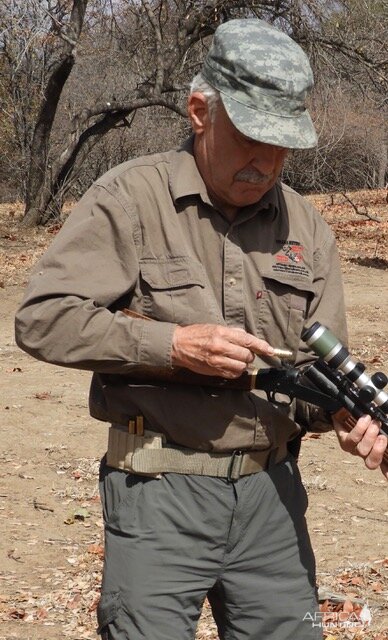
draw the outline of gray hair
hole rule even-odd
[[[220,102],[220,96],[219,92],[210,85],[203,77],[201,73],[198,73],[193,79],[190,88],[190,94],[196,92],[200,92],[206,97],[210,116],[211,120],[213,120],[218,106]]]

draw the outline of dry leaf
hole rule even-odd
[[[343,604],[342,608],[344,612],[349,613],[353,612],[354,608],[353,603],[352,604],[351,600],[345,600]]]
[[[50,399],[51,397],[51,393],[49,392],[38,392],[34,394],[34,396],[36,399],[43,400]]]
[[[26,615],[26,611],[23,609],[13,609],[9,611],[9,617],[13,619],[24,619]]]
[[[90,544],[87,549],[88,553],[96,555],[102,558],[104,557],[104,548],[102,545],[96,544]]]

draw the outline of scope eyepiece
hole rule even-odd
[[[387,375],[382,372],[377,372],[373,374],[372,373],[371,379],[375,387],[382,389],[388,384],[388,379]]]
[[[367,403],[374,401],[374,399],[376,395],[376,389],[368,385],[360,389],[359,394],[358,394],[361,401]]]
[[[354,360],[347,349],[328,328],[316,321],[310,328],[306,328],[302,333],[302,339],[310,348],[334,370],[338,369],[353,383],[361,389],[369,388],[364,394],[364,398],[370,397],[373,391],[373,397],[369,399],[380,407],[383,411],[388,412],[388,394],[381,389],[386,385],[387,377],[382,373],[374,374],[370,378],[365,372],[365,365]]]

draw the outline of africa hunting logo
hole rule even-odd
[[[304,615],[303,620],[309,622],[313,628],[316,627],[327,630],[330,629],[364,629],[370,626],[372,621],[372,613],[366,602],[362,607],[358,607],[358,609],[350,612],[344,611],[322,611],[308,612]],[[329,637],[334,639],[334,635]]]

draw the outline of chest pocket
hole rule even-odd
[[[205,273],[202,265],[191,258],[186,256],[181,257],[153,260],[140,260],[140,284],[144,313],[163,321],[184,324],[214,321],[217,314],[216,303],[210,294]]]
[[[274,346],[288,348],[296,353],[299,346],[301,334],[305,320],[308,315],[309,306],[314,294],[312,281],[307,280],[301,282],[290,279],[285,275],[274,278],[272,273],[270,276],[263,275],[263,288],[258,315],[258,335],[263,337]]]

